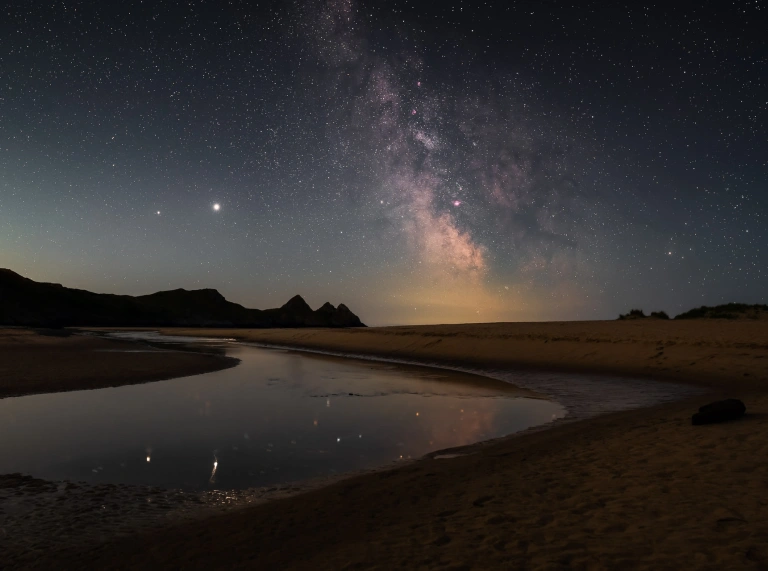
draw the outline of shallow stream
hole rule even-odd
[[[0,473],[20,472],[42,479],[147,485],[192,490],[262,487],[380,466],[417,457],[436,450],[465,445],[513,433],[566,416],[564,406],[503,382],[472,374],[255,347],[218,340],[193,341],[242,360],[238,366],[216,372],[158,382],[112,388],[26,396],[0,400]],[[145,333],[119,336],[187,344],[191,339],[162,337]],[[129,350],[173,350],[147,345]]]

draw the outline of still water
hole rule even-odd
[[[161,382],[94,390],[0,399],[0,473],[21,472],[45,479],[136,484],[187,489],[237,489],[278,484],[377,466],[439,450],[509,434],[565,416],[564,407],[505,384],[469,374],[311,355],[228,343],[226,353],[242,360],[236,368]]]

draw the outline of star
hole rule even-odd
[[[173,57],[165,58],[159,78],[156,51],[136,49],[132,37],[146,29],[143,14],[84,11],[75,18],[52,18],[39,35],[41,13],[32,2],[20,2],[5,18],[15,30],[2,65],[8,72],[0,100],[20,112],[4,115],[3,129],[17,134],[13,165],[4,166],[0,237],[9,238],[7,220],[13,220],[14,271],[31,272],[50,282],[66,281],[54,259],[60,253],[86,290],[102,286],[88,281],[95,274],[124,276],[123,293],[135,294],[202,283],[255,283],[255,287],[232,286],[242,298],[232,300],[255,308],[284,302],[282,289],[346,302],[368,324],[610,318],[634,304],[638,291],[652,288],[658,309],[685,310],[688,298],[711,302],[735,291],[757,302],[768,287],[768,248],[761,247],[768,206],[762,195],[768,113],[756,61],[758,3],[703,2],[694,24],[681,13],[665,16],[663,25],[640,30],[635,19],[650,17],[642,5],[615,12],[615,22],[590,19],[590,41],[572,50],[572,38],[582,32],[582,8],[547,1],[523,18],[507,18],[504,4],[448,16],[438,3],[417,2],[387,19],[389,31],[379,31],[379,8],[364,0],[301,2],[301,9],[275,10],[243,2],[237,14],[255,23],[231,29],[207,17],[198,3],[158,3],[152,16],[174,28]],[[93,270],[92,247],[114,241],[125,255],[98,258],[105,267]],[[93,86],[112,94],[86,110],[60,101],[78,101]],[[148,220],[143,208],[167,203],[174,214],[158,224]],[[109,62],[79,74],[82,61],[100,61],[102,45],[114,46]],[[640,40],[646,47],[624,66],[620,48]],[[651,229],[630,220],[636,211],[658,212]],[[150,237],[166,257],[149,260],[142,248]],[[58,183],[30,185],[24,174],[33,163],[37,179]],[[86,33],[82,41],[48,44],[48,39]],[[685,34],[684,57],[658,62],[658,54],[679,52]],[[200,257],[219,260],[214,279]],[[723,51],[716,46],[738,35],[739,41]],[[268,66],[269,74],[252,72],[258,60]],[[168,103],[170,114],[159,113],[156,99]],[[30,66],[25,54],[47,54]],[[223,215],[218,195],[233,207]],[[10,264],[4,249],[0,247],[0,266]],[[690,101],[679,109],[663,102]],[[51,232],[39,241],[39,227]],[[118,18],[122,34],[112,34]]]

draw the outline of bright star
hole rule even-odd
[[[215,211],[219,211],[220,209],[221,208],[219,203],[215,203],[213,206],[213,210]]]

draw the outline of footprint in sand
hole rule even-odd
[[[484,504],[490,500],[494,498],[495,497],[490,495],[488,496],[484,496],[477,499],[472,504],[476,507],[484,507]]]

